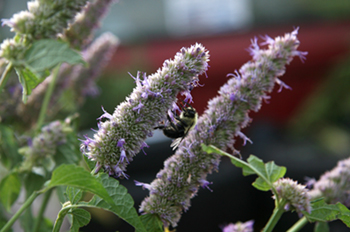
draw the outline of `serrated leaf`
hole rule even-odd
[[[80,54],[76,51],[70,48],[68,44],[60,41],[48,39],[45,39],[34,42],[30,48],[25,52],[24,59],[25,66],[31,70],[38,75],[43,72],[51,69],[61,63],[65,62],[71,64],[85,64],[85,62]]]
[[[57,168],[53,172],[51,180],[48,185],[48,188],[65,185],[75,187],[85,191],[88,191],[95,194],[99,196],[112,205],[114,204],[112,199],[106,190],[98,179],[89,172],[83,168],[72,164],[67,165],[62,165]]]
[[[0,183],[0,194],[1,198],[0,199],[2,203],[8,212],[10,212],[12,204],[15,202],[18,197],[19,193],[20,193],[21,185],[20,179],[17,173],[11,173],[2,179]]]
[[[41,79],[27,68],[15,68],[15,70],[18,76],[19,80],[22,86],[22,100],[25,104],[27,101],[27,99],[30,94],[31,94],[32,90],[33,89],[44,80],[43,78]]]
[[[159,217],[157,215],[153,214],[145,214],[140,216],[142,222],[145,226],[147,231],[158,232],[163,232],[163,224]]]
[[[68,186],[66,190],[66,194],[68,199],[71,203],[72,204],[77,204],[80,200],[82,197],[82,191],[79,189],[69,186]]]
[[[253,184],[253,186],[262,191],[268,191],[273,187],[273,183],[280,178],[284,176],[286,172],[286,168],[281,166],[277,166],[273,160],[265,164],[262,160],[253,155],[250,156],[246,162],[223,151],[219,149],[212,145],[208,146],[202,144],[202,148],[205,152],[210,153],[214,153],[226,156],[230,158],[232,163],[237,167],[241,168],[244,176],[255,174],[259,176]]]
[[[347,207],[340,203],[334,204],[329,204],[325,203],[324,199],[321,199],[311,203],[312,210],[311,214],[307,213],[308,212],[303,212],[306,218],[311,222],[319,221],[322,222],[328,222],[339,219],[343,221],[343,222],[346,226],[350,227],[350,211]]]
[[[112,212],[116,214],[116,215],[124,220],[134,227],[137,231],[146,231],[134,207],[134,202],[131,196],[127,193],[127,189],[124,186],[120,185],[118,181],[114,179],[109,177],[108,175],[104,173],[100,175],[100,179],[103,185],[110,195],[114,201],[114,205],[111,205],[103,199],[95,195],[89,202],[81,202],[80,205],[85,206],[91,206],[104,209]]]
[[[273,161],[267,162],[269,163],[264,164],[262,160],[252,155],[247,160],[250,166],[259,177],[256,180],[253,184],[253,186],[262,191],[267,191],[271,189],[274,182],[285,175],[286,171],[286,167],[277,166]]]
[[[74,208],[70,213],[73,217],[73,221],[71,226],[70,231],[74,232],[78,232],[80,227],[82,227],[88,224],[91,219],[91,216],[89,212],[83,209],[79,208]]]

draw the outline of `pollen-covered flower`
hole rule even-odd
[[[293,181],[292,179],[288,178],[282,178],[280,179],[274,183],[274,187],[276,188],[279,199],[286,200],[287,202],[285,206],[285,210],[296,210],[296,213],[297,211],[299,215],[302,215],[302,211],[307,211],[305,212],[311,213],[310,197],[308,193],[308,189],[303,185],[297,183],[297,181]]]
[[[309,192],[311,197],[313,200],[318,198],[323,197],[327,203],[335,204],[335,203],[339,202],[343,204],[348,207],[350,207],[350,158],[347,158],[338,162],[337,166],[333,170],[329,171],[322,175],[318,181],[314,184],[313,189]]]
[[[241,222],[234,223],[236,224],[231,223],[226,226],[225,225],[222,229],[222,232],[253,232],[254,230],[253,226],[254,222],[254,220],[251,220],[243,223]]]
[[[73,131],[70,125],[71,119],[67,118],[64,122],[58,121],[54,121],[49,124],[45,126],[41,129],[41,133],[36,136],[28,141],[28,146],[19,149],[19,153],[24,156],[24,160],[21,166],[20,171],[44,170],[39,173],[43,174],[47,171],[52,171],[55,165],[54,164],[53,157],[57,151],[57,147],[61,145],[66,143],[66,138],[67,134]]]
[[[215,154],[207,154],[202,151],[200,144],[212,144],[220,149],[233,148],[234,140],[234,136],[239,136],[245,141],[251,141],[241,131],[242,128],[246,127],[251,120],[248,114],[251,110],[258,111],[263,100],[268,98],[267,93],[271,92],[276,82],[283,86],[287,86],[277,78],[285,72],[285,65],[289,64],[294,56],[298,56],[303,60],[305,53],[297,51],[299,44],[297,37],[298,29],[284,36],[273,39],[266,37],[265,43],[269,47],[266,49],[260,49],[255,39],[250,49],[250,52],[254,59],[243,65],[239,71],[234,74],[231,74],[232,78],[219,90],[219,96],[209,101],[207,110],[204,113],[198,120],[196,127],[190,131],[181,144],[175,154],[167,159],[164,164],[164,169],[157,174],[157,178],[149,185],[150,195],[141,204],[140,211],[145,213],[156,214],[162,219],[166,226],[170,224],[175,227],[181,216],[182,211],[186,211],[190,206],[190,199],[195,196],[200,186],[208,188],[209,183],[206,179],[207,175],[213,171],[217,170],[220,160],[220,156]]]
[[[81,12],[77,14],[73,23],[69,25],[68,29],[64,33],[62,36],[64,40],[68,42],[73,48],[80,50],[90,43],[92,39],[93,35],[92,31],[99,27],[101,21],[105,14],[107,10],[115,0],[94,0],[86,4]]]
[[[139,151],[148,146],[145,142],[146,137],[152,135],[152,130],[167,114],[168,110],[172,108],[178,93],[183,92],[188,92],[198,84],[198,76],[207,70],[209,57],[208,53],[202,45],[197,44],[188,48],[183,48],[175,56],[174,60],[166,60],[162,68],[152,75],[148,76],[144,73],[139,73],[134,78],[136,86],[131,94],[115,110],[113,114],[109,114],[106,110],[98,120],[102,120],[98,123],[99,130],[94,134],[93,138],[86,138],[81,147],[84,154],[90,159],[96,161],[96,171],[103,167],[106,172],[111,176],[116,177],[128,177],[125,173],[127,164],[131,162],[133,158]]]

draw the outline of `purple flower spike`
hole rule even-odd
[[[190,131],[178,148],[175,154],[167,159],[164,163],[164,169],[159,172],[156,176],[157,178],[150,184],[152,189],[149,196],[141,203],[140,210],[145,213],[154,213],[158,215],[166,226],[171,225],[175,227],[180,219],[182,212],[186,210],[190,205],[190,199],[195,196],[198,190],[199,186],[207,186],[204,181],[209,173],[217,170],[221,156],[214,154],[207,154],[202,151],[201,147],[201,143],[208,144],[212,144],[221,149],[230,148],[234,150],[235,136],[241,136],[246,141],[250,140],[240,132],[240,131],[252,121],[248,115],[250,111],[259,111],[263,100],[268,99],[267,94],[271,92],[276,82],[276,78],[282,75],[285,71],[285,66],[290,63],[293,57],[301,53],[297,51],[299,43],[297,37],[297,30],[282,37],[278,37],[273,40],[267,39],[268,45],[268,49],[263,49],[258,46],[257,38],[253,40],[249,52],[254,58],[242,66],[238,72],[231,74],[232,78],[224,85],[220,88],[218,96],[208,102],[208,106],[204,113],[198,120],[196,127]],[[181,180],[180,182],[172,180]]]
[[[206,71],[208,66],[209,57],[208,53],[203,46],[199,44],[195,44],[189,48],[183,48],[176,55],[174,59],[165,61],[163,67],[153,74],[148,76],[144,73],[138,72],[136,77],[133,77],[136,83],[136,86],[131,94],[117,107],[112,116],[106,112],[99,118],[105,118],[106,120],[100,123],[98,132],[94,133],[93,142],[89,144],[89,149],[85,149],[85,155],[98,162],[103,166],[107,173],[114,177],[127,177],[125,173],[127,164],[132,161],[134,156],[142,149],[149,146],[144,141],[158,123],[166,118],[168,110],[172,109],[177,98],[178,93],[189,91],[189,87],[197,86],[198,81],[198,76]]]
[[[338,162],[337,166],[331,170],[322,175],[318,181],[314,185],[313,189],[309,193],[313,200],[323,197],[327,203],[335,204],[335,203],[339,202],[343,204],[347,207],[350,207],[350,158],[348,158]]]
[[[254,220],[251,220],[244,223],[240,222],[234,223],[236,224],[231,223],[226,226],[225,225],[222,229],[222,232],[253,232],[254,230],[253,228]]]

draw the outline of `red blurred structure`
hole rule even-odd
[[[273,38],[292,31],[295,27],[283,25],[283,27],[254,29],[246,32],[208,37],[177,40],[155,41],[149,42],[141,45],[127,46],[121,46],[115,55],[108,68],[108,72],[117,69],[122,70],[126,67],[140,67],[140,70],[146,66],[153,73],[162,65],[165,59],[173,58],[175,53],[182,47],[189,46],[197,42],[202,44],[210,51],[210,56],[209,69],[207,73],[208,78],[202,75],[200,83],[205,87],[198,87],[191,92],[195,102],[193,105],[201,114],[205,108],[208,100],[216,96],[219,89],[228,79],[226,75],[237,70],[246,62],[251,59],[246,49],[250,46],[250,40],[256,36],[262,42],[261,36],[267,35]],[[313,24],[300,25],[298,38],[301,42],[299,50],[308,52],[306,61],[303,64],[299,59],[295,58],[287,68],[286,74],[280,79],[292,88],[292,92],[289,90],[285,90],[279,93],[277,88],[273,91],[271,100],[269,104],[264,104],[260,111],[254,115],[254,119],[259,118],[268,118],[274,122],[283,124],[292,116],[299,105],[315,88],[325,76],[330,67],[347,54],[349,53],[350,43],[350,22],[341,22],[343,23]]]

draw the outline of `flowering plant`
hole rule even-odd
[[[195,127],[185,133],[175,153],[164,162],[164,168],[158,172],[154,181],[148,184],[135,181],[137,185],[149,190],[149,196],[145,198],[140,207],[141,217],[134,208],[132,197],[117,179],[128,178],[127,169],[136,154],[146,147],[145,138],[152,136],[152,131],[162,121],[168,119],[173,129],[183,126],[186,121],[174,113],[180,109],[176,102],[179,93],[185,96],[184,105],[193,102],[191,90],[199,85],[199,77],[208,70],[209,52],[204,46],[198,43],[180,50],[173,59],[167,60],[157,72],[147,76],[143,71],[132,77],[136,84],[132,92],[110,115],[104,108],[93,136],[78,140],[76,123],[77,114],[69,111],[65,120],[57,120],[57,113],[62,107],[59,100],[65,91],[72,91],[69,101],[75,102],[75,110],[84,102],[84,96],[98,94],[95,81],[114,52],[118,44],[117,37],[107,32],[92,42],[93,32],[112,0],[72,0],[50,1],[36,0],[28,3],[28,10],[16,14],[10,19],[3,20],[3,24],[9,26],[16,34],[14,38],[3,41],[0,52],[2,75],[0,81],[0,154],[3,170],[0,185],[1,206],[9,212],[24,187],[25,199],[19,210],[9,218],[0,217],[1,232],[9,230],[16,221],[20,220],[24,231],[59,231],[66,215],[70,219],[71,231],[77,231],[91,220],[91,214],[83,208],[101,208],[112,212],[133,226],[136,231],[169,231],[169,227],[176,227],[183,212],[189,210],[191,200],[201,187],[210,189],[207,175],[217,170],[222,156],[229,156],[234,166],[242,169],[244,175],[258,175],[252,186],[262,191],[271,191],[275,204],[275,209],[262,231],[271,231],[285,211],[295,211],[301,219],[287,231],[298,231],[308,222],[315,222],[319,225],[339,219],[349,227],[349,160],[340,161],[336,168],[322,176],[311,190],[291,179],[285,178],[286,168],[277,165],[272,161],[265,163],[253,154],[245,161],[239,158],[239,152],[234,149],[235,137],[252,142],[240,131],[251,122],[249,111],[258,111],[276,83],[282,88],[290,88],[279,79],[285,72],[285,68],[296,55],[303,61],[307,53],[299,51],[298,29],[274,39],[266,36],[261,48],[255,38],[249,50],[252,59],[233,74],[229,74],[230,79],[220,88],[218,96],[209,101],[206,111],[199,117]],[[53,225],[43,221],[43,215],[53,189],[57,189],[62,206]],[[222,231],[253,231],[254,221],[226,225]],[[44,197],[38,216],[32,215],[30,209],[34,200],[42,193]],[[92,192],[93,196],[88,202],[82,199],[85,192]],[[234,151],[232,155],[224,151],[228,148]],[[17,75],[20,85],[13,79]],[[316,226],[316,231],[321,231],[321,226]]]

